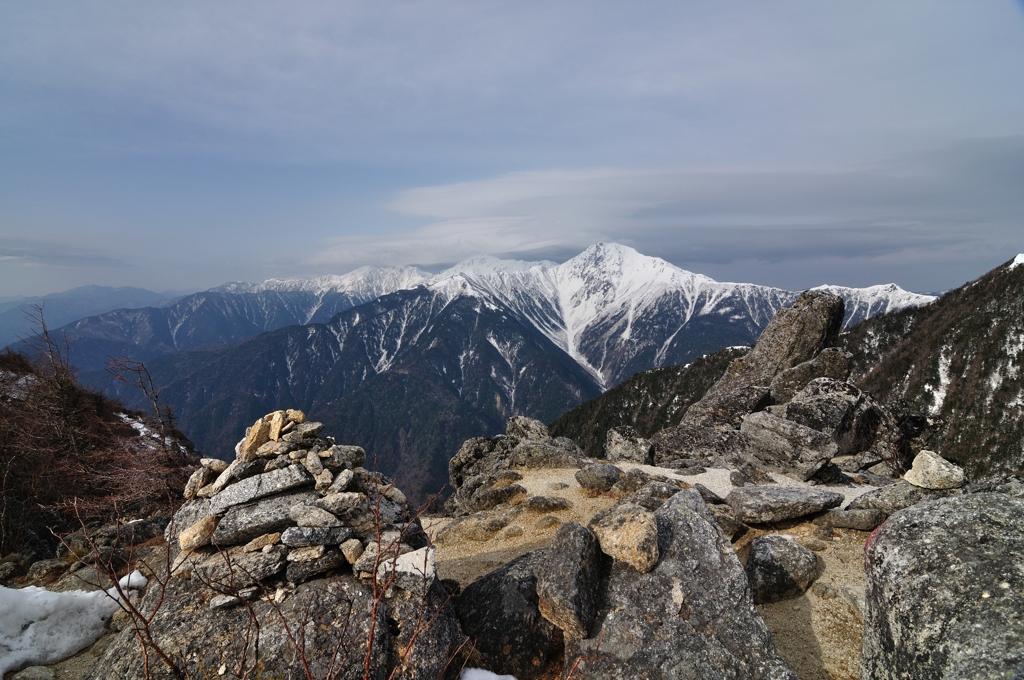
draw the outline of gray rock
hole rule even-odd
[[[875,509],[882,511],[887,517],[900,510],[928,500],[934,500],[964,493],[963,489],[930,490],[915,486],[903,480],[866,493],[853,500],[847,507],[848,510]]]
[[[435,554],[437,550],[433,547],[425,547],[399,555],[395,560],[384,560],[378,564],[376,575],[377,583],[385,587],[395,587],[412,593],[425,594],[436,578]]]
[[[737,518],[729,506],[724,504],[720,505],[710,505],[707,507],[726,537],[731,540],[741,533],[745,527]]]
[[[651,680],[669,678],[720,678],[724,680],[795,680],[795,676],[778,655],[768,630],[754,606],[745,572],[697,491],[690,488],[675,495],[656,513],[661,558],[656,568],[642,575],[626,565],[613,562],[603,594],[598,618],[587,639],[566,641],[565,672],[578,660],[577,677],[597,680],[631,678]]]
[[[866,589],[862,587],[857,587],[846,585],[842,585],[839,590],[839,594],[846,603],[847,603],[859,622],[864,623]]]
[[[759,464],[770,469],[804,480],[809,479],[838,453],[838,446],[828,435],[791,421],[785,420],[766,412],[756,412],[748,415],[742,419],[741,431],[748,436],[749,455]]]
[[[297,584],[302,583],[316,576],[348,564],[343,554],[336,547],[324,551],[323,556],[314,560],[296,561],[288,562],[286,570],[286,578],[290,583]]]
[[[734,429],[738,427],[742,418],[770,401],[770,386],[775,377],[786,370],[815,357],[822,349],[835,345],[841,327],[844,314],[844,303],[840,297],[821,291],[805,291],[791,307],[780,309],[766,327],[755,346],[746,356],[733,362],[724,375],[701,399],[689,406],[680,424]]]
[[[489,510],[503,503],[508,503],[527,494],[526,488],[512,482],[523,478],[521,474],[508,470],[499,472],[483,475],[478,475],[468,479],[458,491],[451,498],[449,507],[457,512],[470,513]]]
[[[705,503],[709,505],[716,504],[723,504],[726,502],[720,496],[702,484],[698,483],[693,485],[693,488],[698,491]]]
[[[596,616],[600,575],[600,553],[596,536],[592,532],[576,522],[570,522],[561,526],[535,570],[539,610],[542,616],[563,631],[567,638],[586,638]]]
[[[344,445],[333,445],[328,450],[329,456],[322,459],[323,466],[335,473],[345,470],[352,470],[363,466],[366,458],[366,454],[363,448],[358,446]]]
[[[413,548],[402,542],[400,535],[396,532],[390,535],[386,533],[382,534],[379,542],[375,540],[367,544],[365,549],[353,565],[353,571],[358,572],[364,572],[371,575],[375,574],[380,565],[386,562],[394,562],[402,555],[412,552]]]
[[[557,443],[552,439],[541,440],[525,439],[519,442],[509,455],[509,466],[516,469],[546,469],[577,468],[581,467],[583,455],[581,450],[574,445],[570,448]]]
[[[805,387],[811,380],[824,377],[841,381],[845,381],[850,372],[852,355],[838,348],[832,347],[824,349],[812,359],[780,372],[771,382],[770,387],[772,400],[776,404],[783,404],[791,400],[795,394]]]
[[[449,544],[463,540],[486,541],[510,524],[523,509],[518,506],[498,506],[490,511],[478,513],[458,519],[450,524],[437,535],[436,542]]]
[[[618,467],[608,464],[592,464],[576,472],[575,479],[582,489],[585,495],[594,496],[609,491],[622,475],[622,471]]]
[[[769,523],[798,518],[841,505],[844,499],[842,494],[817,489],[768,486],[750,486],[732,490],[726,498],[726,502],[732,509],[738,519],[746,523]]]
[[[12,676],[10,680],[55,680],[56,676],[55,672],[50,668],[43,666],[33,666],[24,669]]]
[[[237,548],[219,552],[197,561],[193,567],[192,580],[224,593],[231,594],[242,588],[275,575],[284,570],[286,553],[279,545],[266,552],[246,552]]]
[[[200,489],[210,483],[215,473],[208,467],[202,466],[193,473],[188,480],[184,488],[183,495],[185,499],[190,500],[195,499]]]
[[[605,452],[605,457],[609,462],[628,461],[644,464],[652,464],[653,456],[653,446],[649,440],[640,436],[635,429],[629,426],[620,426],[609,430],[606,435]]]
[[[316,506],[308,505],[295,505],[289,511],[289,518],[293,520],[299,527],[339,527],[344,525],[339,518],[333,514]]]
[[[522,680],[535,677],[560,648],[556,627],[540,614],[535,569],[544,556],[539,551],[524,555],[471,583],[455,599],[455,607],[463,630],[474,642],[487,667],[499,674],[510,674]]]
[[[27,576],[28,580],[34,582],[43,581],[51,577],[66,571],[69,565],[61,559],[47,559],[37,561],[32,563],[27,572]]]
[[[559,497],[538,496],[534,496],[527,499],[523,504],[526,509],[534,512],[545,513],[570,509],[573,504],[567,499]]]
[[[316,579],[298,586],[282,601],[274,603],[257,597],[247,606],[211,611],[204,600],[206,594],[188,580],[170,579],[167,589],[148,588],[139,609],[155,613],[150,628],[158,645],[182,665],[182,676],[195,678],[213,675],[222,664],[237,668],[244,648],[251,669],[258,661],[259,677],[295,680],[305,677],[294,640],[296,633],[301,635],[311,676],[319,678],[336,677],[342,679],[363,678],[363,663],[370,640],[370,679],[384,680],[391,676],[397,655],[395,639],[389,633],[388,616],[400,627],[413,628],[417,614],[381,601],[376,608],[371,587],[344,575],[330,580]],[[159,661],[150,656],[148,675],[132,625],[123,627],[87,676],[93,678],[121,678],[125,680],[168,679],[172,677]],[[246,631],[253,630],[253,616],[258,627],[258,660],[254,639],[246,636]],[[423,615],[427,619],[434,617],[435,609],[427,607]],[[444,649],[434,649],[440,659],[449,660]],[[433,675],[424,675],[434,680],[439,676],[436,668],[431,668]],[[416,675],[401,675],[408,679]],[[431,634],[421,631],[425,638]]]
[[[350,469],[343,469],[335,476],[330,486],[326,491],[325,495],[340,493],[347,491],[354,478],[354,472]]]
[[[312,485],[313,479],[306,470],[299,466],[295,465],[286,468],[254,476],[232,484],[211,498],[210,507],[211,513],[218,514],[225,512],[228,508],[303,486]]]
[[[917,678],[950,679],[1019,677],[1024,657],[1024,551],[1024,502],[998,493],[979,493],[921,503],[892,515],[877,531],[865,549],[865,568],[868,582],[860,677],[866,680],[887,680]]]
[[[904,476],[904,480],[916,486],[927,489],[947,489],[958,488],[964,484],[965,478],[963,469],[928,450],[921,450],[914,459],[911,469]]]
[[[182,530],[192,526],[210,513],[210,500],[199,498],[187,501],[181,505],[164,531],[164,539],[169,543],[176,543]]]
[[[755,603],[760,604],[790,599],[802,595],[822,573],[824,565],[813,552],[792,539],[776,534],[758,537],[752,542],[749,558],[745,567]]]
[[[521,439],[528,439],[543,440],[549,438],[549,433],[547,427],[542,422],[522,416],[514,416],[506,420],[506,434],[510,437],[515,437]]]
[[[691,459],[697,459],[716,467],[733,466],[745,460],[748,444],[746,435],[738,430],[718,429],[691,424],[682,424],[675,427],[666,428],[654,434],[651,438],[654,449],[655,464],[662,465],[685,456]]]
[[[861,531],[872,531],[886,519],[886,514],[880,510],[874,509],[833,509],[828,511],[822,516],[815,518],[814,523],[825,527],[856,530]]]
[[[388,610],[389,622],[394,622],[392,632],[394,649],[401,650],[395,662],[393,680],[455,680],[462,666],[465,653],[473,645],[462,633],[449,592],[435,579],[426,592],[389,589],[385,602]]]
[[[291,547],[301,547],[319,545],[339,545],[353,537],[354,530],[349,527],[289,527],[281,534],[281,542],[285,545]]]
[[[597,536],[601,551],[618,561],[630,565],[639,573],[646,573],[656,566],[659,558],[658,543],[658,526],[654,516],[651,512],[633,503],[620,503],[595,516],[591,521],[591,528]]]
[[[633,468],[623,473],[607,492],[612,497],[621,498],[639,492],[651,479],[649,475],[637,468]],[[585,495],[598,495],[597,489],[588,491],[584,489]],[[608,474],[609,478],[613,473],[609,470]],[[602,479],[598,477],[599,482]]]
[[[247,460],[236,457],[218,476],[214,482],[210,485],[213,494],[217,494],[230,484],[246,479],[261,473],[264,471],[266,464],[265,460]]]
[[[318,452],[313,451],[309,451],[306,456],[301,462],[303,466],[312,477],[317,477],[320,473],[324,471],[324,467],[319,456]]]
[[[231,507],[219,522],[211,540],[214,545],[224,546],[240,544],[244,544],[262,535],[283,531],[293,523],[288,514],[293,505],[311,503],[317,498],[313,492],[299,492],[262,499],[260,501]]]

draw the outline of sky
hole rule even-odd
[[[475,255],[563,261],[595,242],[618,242],[713,278],[800,289],[822,284],[861,286],[892,282],[923,293],[956,287],[1024,251],[1024,0],[991,0],[824,3],[819,0],[644,2],[441,1],[437,2],[168,2],[8,0],[0,5],[0,296],[47,294],[86,284],[197,291],[229,281],[344,273],[362,265],[417,265],[434,271]]]

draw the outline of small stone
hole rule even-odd
[[[547,513],[569,509],[573,506],[572,502],[567,499],[559,497],[537,496],[533,496],[526,500],[524,504],[526,509],[534,512]]]
[[[208,544],[217,527],[218,519],[215,515],[208,515],[187,528],[181,531],[178,538],[180,549],[187,551],[191,551]]]
[[[958,488],[964,484],[965,478],[963,469],[941,457],[932,451],[923,450],[918,453],[913,462],[912,469],[904,475],[904,480],[918,487],[929,489],[947,489]]]
[[[541,422],[524,416],[515,416],[510,418],[506,422],[506,434],[511,437],[516,437],[520,439],[535,440],[541,440],[548,439],[550,435],[547,426]]]
[[[759,604],[800,597],[820,575],[824,566],[814,553],[787,536],[774,534],[756,538],[751,545],[751,552],[745,568],[750,584],[755,603]]]
[[[344,469],[337,474],[327,491],[327,495],[345,492],[354,479],[354,472],[350,469]]]
[[[496,540],[504,540],[513,538],[517,538],[525,534],[525,530],[521,525],[515,524],[509,524],[500,531],[496,536]]]
[[[342,566],[347,563],[345,557],[336,549],[327,549],[321,558],[311,561],[299,561],[289,562],[286,571],[286,577],[289,582],[296,584],[301,583],[317,575]]]
[[[828,544],[821,540],[814,538],[805,538],[800,541],[803,546],[814,552],[822,552],[828,548]]]
[[[858,620],[862,623],[864,622],[864,617],[866,589],[863,587],[857,587],[845,585],[840,587],[839,592],[843,599],[848,604]]]
[[[308,450],[302,449],[296,449],[298,450],[291,451],[288,455],[291,460],[296,461],[304,461],[309,452]]]
[[[260,417],[250,429],[239,450],[238,460],[249,460],[254,456],[257,449],[269,440],[270,424]]]
[[[738,520],[730,507],[724,504],[722,505],[709,505],[708,509],[727,538],[731,540],[744,530],[744,525]]]
[[[324,469],[317,475],[315,475],[315,487],[318,492],[325,492],[329,490],[333,482],[333,475],[330,470]]]
[[[343,526],[343,523],[333,514],[316,506],[299,504],[292,507],[289,511],[289,517],[300,527],[336,527]]]
[[[202,458],[199,463],[204,467],[209,469],[213,474],[218,474],[224,471],[228,467],[228,462],[214,458]]]
[[[301,424],[306,421],[306,417],[304,413],[300,410],[293,409],[289,409],[284,412],[286,416],[289,421],[297,424]]]
[[[295,445],[287,442],[271,440],[265,443],[255,451],[255,457],[262,458],[272,458],[286,454],[293,450]]]
[[[309,451],[303,462],[303,465],[310,474],[315,477],[325,469],[317,452]]]
[[[629,564],[642,574],[655,568],[659,557],[657,523],[652,513],[637,505],[629,503],[621,503],[594,517],[591,528],[597,536],[602,551],[614,559]]]
[[[281,536],[280,532],[271,533],[265,534],[253,539],[246,544],[243,549],[246,552],[253,552],[261,550],[265,547],[273,545],[280,542]]]
[[[716,504],[720,505],[725,503],[725,500],[723,499],[714,492],[705,486],[698,483],[692,487],[697,490],[706,504],[711,505]]]
[[[242,598],[230,595],[216,595],[210,599],[209,608],[214,611],[226,609],[239,605],[243,602]]]
[[[403,492],[392,484],[383,488],[382,492],[384,497],[401,506],[407,505],[407,499]]]
[[[340,546],[340,550],[350,564],[355,564],[365,550],[360,539],[353,538],[343,542]]]
[[[282,428],[285,422],[285,411],[276,411],[264,417],[264,420],[269,421],[269,430],[268,435],[269,439],[276,442],[280,437]]]
[[[605,452],[605,457],[609,462],[624,461],[630,461],[645,464],[651,464],[653,453],[653,446],[649,440],[640,436],[635,429],[629,426],[620,426],[609,430],[606,435]]]
[[[185,499],[190,500],[196,498],[200,489],[207,486],[214,473],[207,467],[203,466],[196,470],[189,478],[184,488],[183,495]]]
[[[832,599],[838,596],[838,592],[836,589],[822,581],[817,581],[809,588],[810,592],[823,599]]]
[[[237,459],[229,464],[219,475],[212,485],[214,494],[218,493],[224,489],[233,482],[248,478],[262,471],[264,463],[254,460],[247,460]]]
[[[324,545],[313,545],[290,550],[286,559],[290,562],[306,562],[318,560],[324,556],[326,549]]]
[[[536,521],[535,526],[539,529],[543,530],[551,528],[560,527],[563,522],[558,517],[550,515],[542,516]]]
[[[282,533],[281,542],[290,547],[303,547],[315,545],[338,545],[352,537],[354,531],[349,527],[290,527]]]

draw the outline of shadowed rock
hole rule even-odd
[[[798,518],[841,505],[844,499],[843,495],[835,492],[805,488],[793,488],[770,486],[749,486],[732,490],[727,497],[726,501],[740,520],[747,523],[769,523]]]
[[[822,573],[824,565],[813,552],[791,539],[781,535],[773,534],[755,539],[751,545],[750,555],[745,568],[751,586],[754,602],[759,604],[790,599],[802,595]]]

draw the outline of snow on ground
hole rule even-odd
[[[1010,264],[1007,270],[1012,270],[1021,265],[1024,264],[1024,253],[1018,254]]]
[[[515,680],[517,679],[510,675],[498,675],[486,670],[472,668],[468,668],[463,670],[462,674],[460,676],[460,680]]]
[[[0,675],[26,666],[52,664],[71,656],[92,644],[106,632],[106,623],[119,607],[118,590],[88,592],[84,591],[55,592],[33,586],[15,589],[0,586]],[[118,581],[122,590],[144,588],[148,579],[138,571],[134,571]]]

